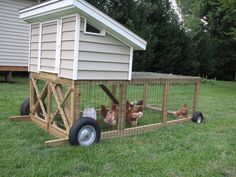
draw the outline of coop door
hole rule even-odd
[[[56,72],[56,53],[57,35],[57,21],[54,21],[50,22],[42,23],[41,28],[41,55],[40,60],[39,71],[44,71],[54,73]]]

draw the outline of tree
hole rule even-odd
[[[234,79],[236,71],[236,52],[235,48],[236,44],[236,10],[235,12],[236,6],[236,2],[232,0],[208,0],[208,4],[206,12],[208,16],[209,20],[208,21],[208,29],[207,29],[210,33],[215,44],[216,49],[214,55],[216,59],[216,71],[218,71],[214,74],[219,78],[222,79],[230,80]]]

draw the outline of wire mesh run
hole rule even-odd
[[[69,131],[75,120],[84,117],[90,117],[97,120],[102,131],[102,138],[104,139],[117,137],[125,135],[132,135],[149,131],[155,130],[163,126],[182,122],[190,119],[194,111],[197,111],[199,91],[199,78],[195,78],[189,79],[188,77],[178,78],[172,78],[168,74],[168,78],[134,78],[130,81],[82,81],[58,80],[60,83],[32,78],[31,82],[32,94],[31,99],[33,100],[33,116],[37,118],[35,121],[41,120],[40,124],[46,129],[55,128],[51,130],[56,131],[59,137],[62,130],[65,136]]]

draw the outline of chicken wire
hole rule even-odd
[[[197,80],[165,79],[134,79],[130,81],[77,81],[79,96],[78,101],[78,107],[72,109],[79,109],[79,115],[75,119],[82,117],[91,117],[96,119],[100,126],[103,134],[102,135],[103,138],[111,138],[124,135],[128,135],[141,133],[159,128],[167,123],[172,121],[191,117],[194,109],[197,94],[196,87]],[[102,112],[102,105],[108,110],[111,110],[115,103],[118,105],[118,110],[119,114],[114,126],[104,121],[106,118]],[[131,104],[133,109],[141,106],[143,108],[134,113],[139,114],[139,116],[135,124],[130,124],[127,117],[129,117],[128,111],[130,108],[126,105]],[[47,110],[50,105],[51,114],[52,116],[58,109],[54,94],[51,98],[51,104],[48,103],[48,93],[43,100],[43,104],[45,104],[47,114],[49,114]],[[63,105],[62,105],[68,118],[70,117],[72,108],[71,101],[71,94]],[[66,130],[60,112],[58,112],[53,123],[63,130]],[[174,113],[179,111],[185,105],[187,106],[188,112],[186,117],[176,116]],[[62,97],[64,97],[68,90],[72,88],[69,86],[57,84],[61,91]],[[38,80],[37,84],[39,92],[41,93],[47,81]],[[113,100],[107,92],[102,89],[104,85],[113,97]],[[45,119],[46,115],[39,115],[40,111],[39,109],[36,116]],[[123,116],[121,117],[121,110],[123,110]],[[123,103],[126,106],[122,106]]]
[[[127,82],[126,101],[134,105],[134,107],[140,105],[136,105],[137,103],[143,105],[142,116],[137,121],[137,125],[132,125],[128,123],[127,118],[127,107],[126,110],[124,125],[125,130],[128,132],[132,131],[134,134],[146,131],[148,129],[148,125],[153,125],[157,124],[157,128],[159,127],[158,124],[162,123],[163,112],[163,107],[164,91],[166,82],[162,82],[155,80],[144,80],[139,80]],[[80,98],[79,102],[80,108],[80,117],[84,116],[82,112],[88,108],[93,108],[96,112],[96,118],[103,132],[112,131],[118,130],[118,120],[117,121],[115,126],[111,126],[104,122],[104,117],[101,113],[101,105],[104,105],[110,111],[114,103],[108,95],[101,89],[100,85],[105,85],[113,95],[117,101],[120,101],[120,83],[110,83],[108,82],[104,83],[101,81],[99,82],[89,82],[81,83],[79,88],[80,92]],[[194,98],[194,83],[169,83],[168,87],[167,98],[167,121],[179,119],[179,118],[172,113],[182,108],[185,103],[188,107],[188,115],[192,114]],[[119,114],[118,118],[119,119],[120,115]]]

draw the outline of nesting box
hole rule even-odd
[[[53,0],[20,11],[20,18],[31,24],[30,43],[29,71],[38,73],[43,72],[58,74],[58,77],[66,78],[74,80],[131,80],[133,53],[134,50],[145,50],[146,46],[146,41],[141,38],[99,10],[83,0]]]

